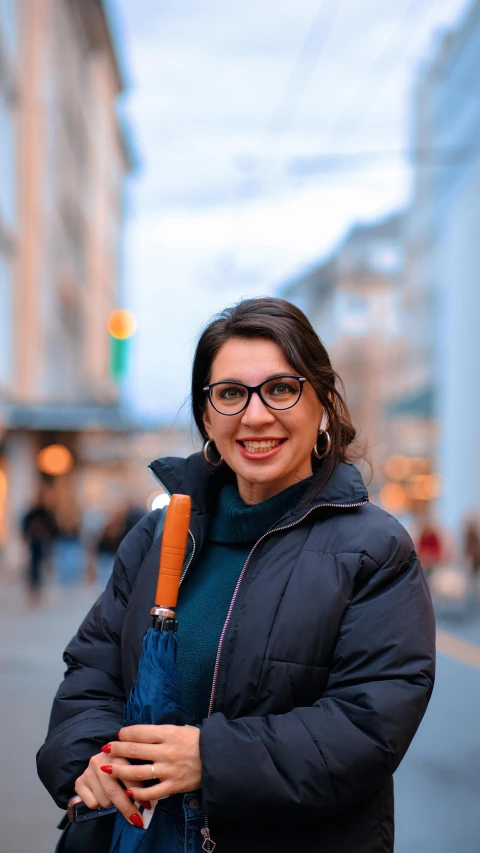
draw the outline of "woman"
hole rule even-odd
[[[148,834],[155,853],[217,849],[218,853],[283,853],[390,853],[393,849],[393,773],[404,755],[428,705],[434,678],[434,623],[428,590],[410,538],[398,522],[369,501],[360,473],[346,458],[355,434],[326,351],[305,316],[294,306],[277,298],[248,299],[220,314],[204,331],[197,346],[192,373],[193,416],[205,442],[203,454],[155,461],[150,469],[167,491],[189,493],[192,498],[191,542],[177,611],[180,627],[178,664],[184,678],[184,702],[198,726],[143,726],[122,728],[123,705],[135,675],[154,590],[160,544],[153,541],[157,513],[151,513],[123,540],[108,587],[66,649],[67,674],[55,700],[47,739],[39,754],[39,774],[57,803],[64,807],[75,791],[90,808],[114,803],[135,825],[141,826],[147,814],[131,802],[145,797],[144,781],[156,779],[147,796],[159,799]]]

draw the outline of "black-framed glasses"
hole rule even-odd
[[[283,410],[291,408],[298,403],[306,377],[282,374],[268,379],[256,386],[250,386],[234,381],[225,380],[207,385],[203,389],[214,409],[221,414],[229,416],[237,415],[247,408],[253,393],[257,393],[264,404],[268,407],[275,410]]]

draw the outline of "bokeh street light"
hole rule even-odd
[[[74,466],[74,459],[72,454],[65,445],[57,444],[52,444],[42,449],[37,456],[37,467],[43,473],[50,476],[60,476],[69,472]]]

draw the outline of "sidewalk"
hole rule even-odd
[[[0,726],[3,737],[1,750],[0,799],[1,853],[53,853],[60,833],[55,828],[62,813],[55,805],[36,776],[35,755],[45,736],[53,696],[65,670],[61,655],[64,648],[98,594],[98,590],[75,589],[69,594],[53,588],[48,589],[43,609],[33,610],[26,608],[24,590],[14,585],[0,586],[0,674],[2,686],[2,701],[0,705]]]

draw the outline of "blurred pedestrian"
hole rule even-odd
[[[443,556],[443,546],[440,528],[431,521],[427,521],[423,523],[418,532],[416,540],[416,545],[417,553],[424,571],[428,577],[435,568],[441,564]]]
[[[124,506],[117,506],[108,516],[106,521],[100,531],[95,547],[96,580],[99,585],[104,588],[112,571],[116,553],[125,535],[127,511]]]
[[[121,543],[127,534],[138,522],[145,515],[145,511],[132,505],[122,504],[113,509],[100,531],[94,547],[94,556],[96,567],[96,580],[99,585],[104,588],[112,571],[116,554]]]
[[[53,556],[56,581],[62,586],[71,586],[79,583],[84,576],[86,565],[85,551],[81,537],[81,515],[79,507],[75,502],[71,501],[61,506],[56,513],[56,520],[58,528],[58,534],[53,545]]]
[[[479,593],[480,567],[480,532],[477,517],[471,516],[465,520],[463,532],[463,553],[466,565],[470,573],[475,592]]]
[[[45,488],[40,488],[35,501],[22,518],[21,527],[23,537],[28,547],[29,555],[26,578],[27,582],[27,588],[32,606],[40,603],[44,578],[45,562],[50,553],[52,543],[56,536],[58,531],[57,525],[52,511],[48,508]]]

